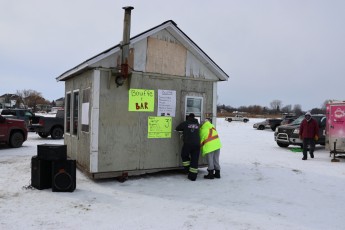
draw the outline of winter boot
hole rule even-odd
[[[208,175],[204,175],[204,179],[214,179],[214,172],[213,174],[214,170],[206,170],[208,171]]]
[[[302,161],[303,160],[307,160],[307,155],[303,155]]]
[[[313,158],[314,158],[314,156],[313,152],[310,152],[310,157]]]
[[[189,172],[188,175],[188,179],[192,181],[195,181],[197,177],[197,173],[195,173]]]
[[[221,177],[220,174],[220,170],[215,170],[215,172],[214,177],[218,179],[222,178]]]

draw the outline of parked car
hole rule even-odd
[[[303,147],[303,142],[299,137],[299,131],[300,125],[304,118],[304,114],[295,120],[291,123],[287,125],[282,125],[278,127],[275,131],[274,136],[274,138],[278,146],[283,147],[287,147],[290,145],[295,145]],[[319,138],[316,142],[316,144],[325,145],[325,134],[326,120],[326,116],[321,114],[317,114],[319,115],[312,115],[312,119],[313,117],[317,122],[319,126]]]
[[[27,136],[28,132],[27,127],[25,121],[11,118],[0,115],[0,143],[4,143],[9,145],[10,147],[17,148],[22,146],[23,142],[27,140]]]
[[[281,125],[281,122],[284,120],[280,118],[272,118],[274,119],[269,119],[269,123],[270,127],[272,130],[273,131],[275,131],[277,127]]]
[[[295,120],[296,120],[297,117],[287,117],[285,118],[284,118],[280,124],[281,125],[286,125],[291,123]]]
[[[245,123],[249,121],[249,118],[245,117],[241,115],[236,115],[232,117],[226,117],[225,120],[229,122],[236,121],[240,121]]]
[[[39,124],[33,124],[32,126],[34,130],[39,136],[43,138],[47,138],[49,135],[53,139],[60,139],[63,137],[64,133],[64,110],[58,110],[55,117],[40,117],[38,123]]]
[[[282,119],[271,118],[269,119],[265,119],[267,120],[257,123],[256,122],[253,126],[253,128],[255,128],[259,130],[263,130],[267,128],[269,128],[273,130],[273,131],[275,130],[277,126],[279,126],[282,121]]]
[[[34,113],[27,109],[20,109],[14,108],[16,109],[4,109],[1,111],[1,115],[12,118],[23,120],[25,121],[29,131],[33,131],[32,127],[30,126],[33,124],[37,124],[40,116],[35,115]]]

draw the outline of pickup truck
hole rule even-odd
[[[26,109],[4,109],[1,111],[1,115],[11,118],[23,120],[25,121],[29,131],[33,131],[31,124],[37,124],[40,116],[38,116],[31,112],[30,110]]]
[[[303,142],[299,137],[299,129],[300,125],[304,118],[304,114],[295,120],[291,123],[287,125],[282,125],[277,127],[274,134],[274,138],[276,142],[279,147],[287,147],[290,145],[296,145],[301,147],[303,146]],[[317,122],[319,126],[319,138],[316,142],[316,144],[325,145],[325,134],[326,120],[326,116],[321,114],[316,114],[311,116],[317,121]]]
[[[1,114],[0,117],[0,143],[4,143],[9,145],[10,147],[17,148],[22,146],[23,142],[27,140],[28,131],[27,128],[26,123],[22,120],[5,117],[4,118]]]
[[[33,124],[32,127],[33,127],[35,132],[41,137],[46,138],[50,135],[52,139],[60,139],[63,137],[64,133],[64,110],[58,110],[55,116],[56,117],[43,117],[43,116],[39,118],[38,124]]]
[[[238,121],[245,122],[245,123],[249,121],[249,120],[248,118],[241,115],[236,115],[233,117],[226,117],[225,120],[229,122],[236,121]]]

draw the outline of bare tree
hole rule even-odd
[[[327,104],[332,100],[325,100],[321,105],[322,114],[323,112],[325,115],[326,111],[326,108]]]
[[[252,114],[262,114],[263,108],[261,106],[257,105],[252,105],[248,107],[248,112]]]
[[[311,109],[310,113],[311,111],[311,114],[325,114],[325,113],[322,109],[318,108],[315,108]]]
[[[282,101],[280,100],[273,100],[270,104],[272,110],[276,113],[276,112],[280,112],[280,108],[282,107]]]
[[[286,113],[290,113],[292,110],[292,105],[287,105],[281,108],[282,113],[283,112]]]
[[[293,113],[294,112],[296,116],[299,116],[303,114],[302,108],[300,104],[295,104],[293,109]]]
[[[19,97],[24,106],[28,108],[32,108],[34,112],[35,111],[36,111],[38,103],[39,104],[49,104],[49,101],[48,101],[43,98],[41,93],[34,90],[28,89],[30,90],[23,89],[25,90],[17,90],[17,93],[16,93]]]

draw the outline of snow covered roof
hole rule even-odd
[[[164,29],[168,31],[182,44],[194,55],[217,76],[219,80],[224,81],[230,78],[205,52],[185,34],[182,30],[178,28],[176,23],[172,19],[161,24],[142,33],[135,36],[130,39],[130,43],[135,43],[152,35]],[[95,68],[91,65],[121,50],[120,44],[118,44],[89,59],[88,59],[75,67],[65,72],[55,79],[58,81],[64,81],[85,71],[88,69]]]

